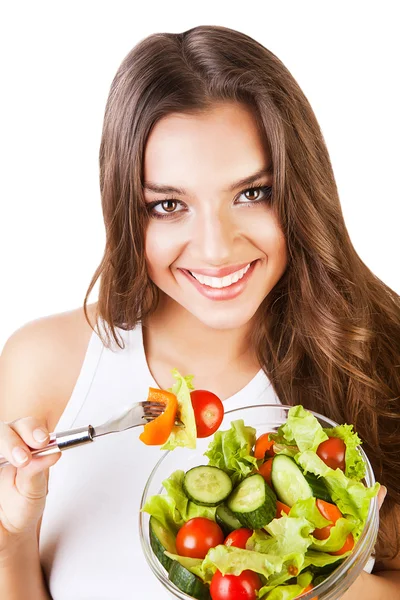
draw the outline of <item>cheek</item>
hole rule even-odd
[[[285,237],[277,220],[269,215],[268,219],[261,219],[253,222],[252,235],[253,242],[261,249],[264,254],[268,256],[268,261],[281,264],[287,262],[287,246]]]
[[[151,222],[146,229],[145,244],[145,255],[148,272],[151,277],[155,276],[170,266],[176,259],[180,252],[179,245],[176,240],[176,236],[172,235],[168,228],[157,223]]]

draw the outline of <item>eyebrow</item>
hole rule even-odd
[[[270,166],[262,169],[251,175],[241,179],[230,186],[226,191],[235,191],[237,188],[252,184],[255,181],[259,179],[263,176],[268,175],[272,173],[272,164]],[[166,193],[164,194],[176,193],[182,195],[189,195],[185,189],[166,185],[159,184],[146,181],[148,182],[144,182],[143,189],[145,189],[157,193]]]

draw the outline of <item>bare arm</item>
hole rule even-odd
[[[400,571],[396,570],[391,571],[383,571],[376,574],[371,574],[364,572],[359,576],[355,582],[349,589],[342,598],[342,600],[358,600],[362,597],[362,600],[400,600]]]
[[[9,600],[51,600],[43,574],[40,562],[37,538],[35,536],[30,540],[25,540],[21,545],[18,551],[14,553],[10,556],[4,557],[0,560],[0,597]]]
[[[53,431],[69,399],[78,376],[92,331],[86,321],[82,308],[35,320],[18,329],[7,341],[0,357],[0,421],[7,423],[26,417],[31,417],[41,422],[48,431]],[[2,529],[2,542],[0,556],[0,598],[10,600],[51,600],[40,562],[39,547],[40,530],[42,517],[40,515],[34,528],[30,528],[30,533],[23,533],[15,544],[16,536],[7,534],[7,527]],[[31,469],[39,472],[34,493],[46,494],[49,469],[60,458],[61,454],[56,454],[51,456],[36,458],[27,465],[22,471]],[[8,484],[14,482],[14,489],[19,480],[10,478],[9,482],[3,482],[3,492],[9,500]],[[0,526],[7,514],[6,502],[2,505],[0,500]],[[96,305],[87,305],[92,324],[95,323]],[[14,502],[8,502],[8,507],[14,509]],[[21,476],[20,481],[26,481],[30,478]],[[8,442],[3,439],[3,446],[7,448]],[[38,447],[28,442],[28,446]],[[42,461],[41,467],[38,461]]]

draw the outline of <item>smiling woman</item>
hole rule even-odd
[[[22,414],[40,415],[39,425],[61,430],[104,421],[129,402],[144,399],[149,387],[170,388],[172,367],[184,375],[193,374],[195,388],[214,392],[229,409],[252,404],[301,404],[339,423],[354,424],[379,481],[388,488],[382,510],[374,574],[365,573],[357,581],[356,596],[395,598],[400,585],[399,522],[400,486],[400,297],[369,270],[355,251],[345,225],[329,155],[312,108],[292,75],[274,54],[246,34],[219,26],[200,26],[181,33],[157,33],[142,40],[126,56],[114,77],[106,107],[100,150],[100,186],[106,237],[105,253],[87,289],[83,310],[25,327],[6,345],[2,375],[2,415],[0,449],[11,461],[13,444],[37,445],[30,432],[36,420],[22,426],[13,420]],[[28,598],[24,591],[35,589],[35,600],[46,598],[41,573],[42,564],[53,600],[88,597],[123,599],[138,588],[142,597],[161,597],[157,581],[146,571],[137,533],[140,498],[148,476],[160,456],[132,435],[115,439],[64,455],[57,465],[32,462],[0,484],[0,552],[8,543],[6,569],[0,572],[0,595],[11,598],[11,581],[26,581],[19,597]],[[88,297],[99,279],[99,303],[88,307]],[[27,530],[24,548],[29,560],[20,557],[20,529]],[[41,471],[52,465],[46,508],[47,483]],[[16,518],[19,528],[16,536],[10,515]]]

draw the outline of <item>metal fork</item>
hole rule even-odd
[[[103,424],[96,427],[89,425],[88,426],[64,431],[51,433],[49,443],[44,447],[40,449],[30,449],[32,456],[45,455],[49,455],[91,442],[97,437],[123,431],[131,428],[144,425],[149,421],[153,420],[164,412],[165,408],[165,404],[149,401],[144,401],[135,404],[124,412],[112,418]],[[6,458],[0,455],[0,468],[4,467],[11,464]],[[182,421],[176,420],[175,426],[183,426]]]

